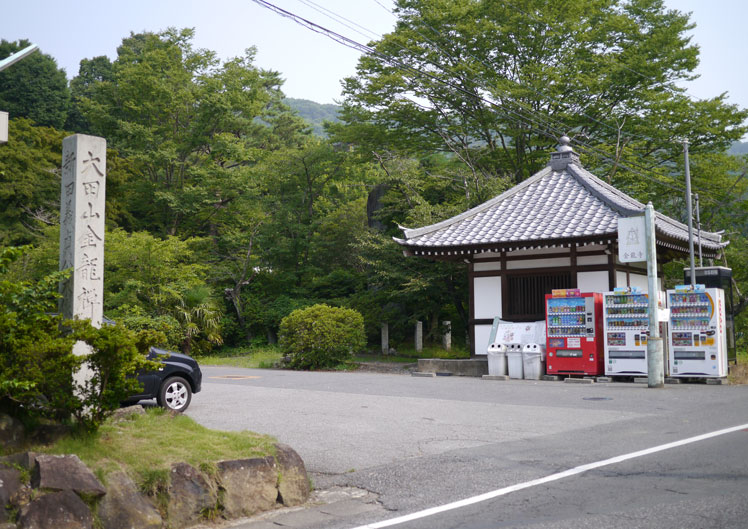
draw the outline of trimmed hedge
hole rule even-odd
[[[365,346],[364,320],[361,314],[351,309],[331,307],[323,303],[293,311],[281,321],[279,339],[282,351],[290,357],[290,364],[292,368],[313,370],[317,369],[332,368],[344,363],[352,357],[352,352],[360,350]]]

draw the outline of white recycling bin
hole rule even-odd
[[[507,348],[505,344],[501,343],[491,343],[487,349],[488,363],[488,375],[507,375],[507,361],[506,356]]]
[[[522,349],[522,360],[524,372],[524,379],[535,380],[540,380],[544,372],[545,348],[539,344],[533,343],[525,345]]]
[[[523,368],[522,345],[516,343],[508,344],[506,355],[507,359],[508,373],[509,378],[514,379],[523,379]]]

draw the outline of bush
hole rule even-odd
[[[94,329],[88,321],[63,321],[62,317],[51,314],[57,309],[57,289],[60,279],[67,276],[69,271],[53,273],[34,283],[26,281],[12,281],[6,276],[9,264],[20,257],[27,248],[0,248],[0,409],[30,424],[40,419],[50,419],[63,422],[74,416],[82,427],[92,431],[127,397],[137,390],[139,384],[132,376],[140,369],[158,367],[144,357],[150,345],[164,340],[164,334],[148,330],[135,333],[120,325]],[[93,377],[82,387],[76,385],[72,376],[85,359]],[[93,350],[86,358],[73,355],[73,344],[78,340],[86,341]]]
[[[331,307],[324,304],[319,304],[303,309],[297,309],[282,320],[280,326],[280,344],[283,352],[290,356],[290,367],[302,369],[318,369],[335,367],[350,359],[353,351],[358,351],[365,346],[365,338],[363,318],[356,310]]]

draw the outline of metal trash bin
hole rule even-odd
[[[523,379],[523,372],[522,345],[517,343],[508,344],[506,355],[507,359],[508,373],[509,378],[514,379]]]
[[[505,344],[501,343],[491,343],[487,349],[488,363],[488,375],[507,375],[507,361],[506,356],[507,348]]]
[[[522,350],[522,360],[524,372],[524,379],[533,380],[540,380],[544,374],[545,348],[535,343],[531,343],[524,346]]]

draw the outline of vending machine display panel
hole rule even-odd
[[[649,300],[646,294],[635,288],[620,288],[608,293],[603,294],[604,357],[605,375],[647,375],[647,360],[646,356],[649,333]]]
[[[582,293],[577,289],[554,291],[546,296],[547,354],[547,374],[586,375],[597,375],[602,374],[602,298],[599,293]]]
[[[669,361],[670,375],[674,377],[725,377],[727,373],[726,323],[724,293],[720,288],[706,288],[702,285],[682,285],[667,291],[670,310],[669,333]]]

